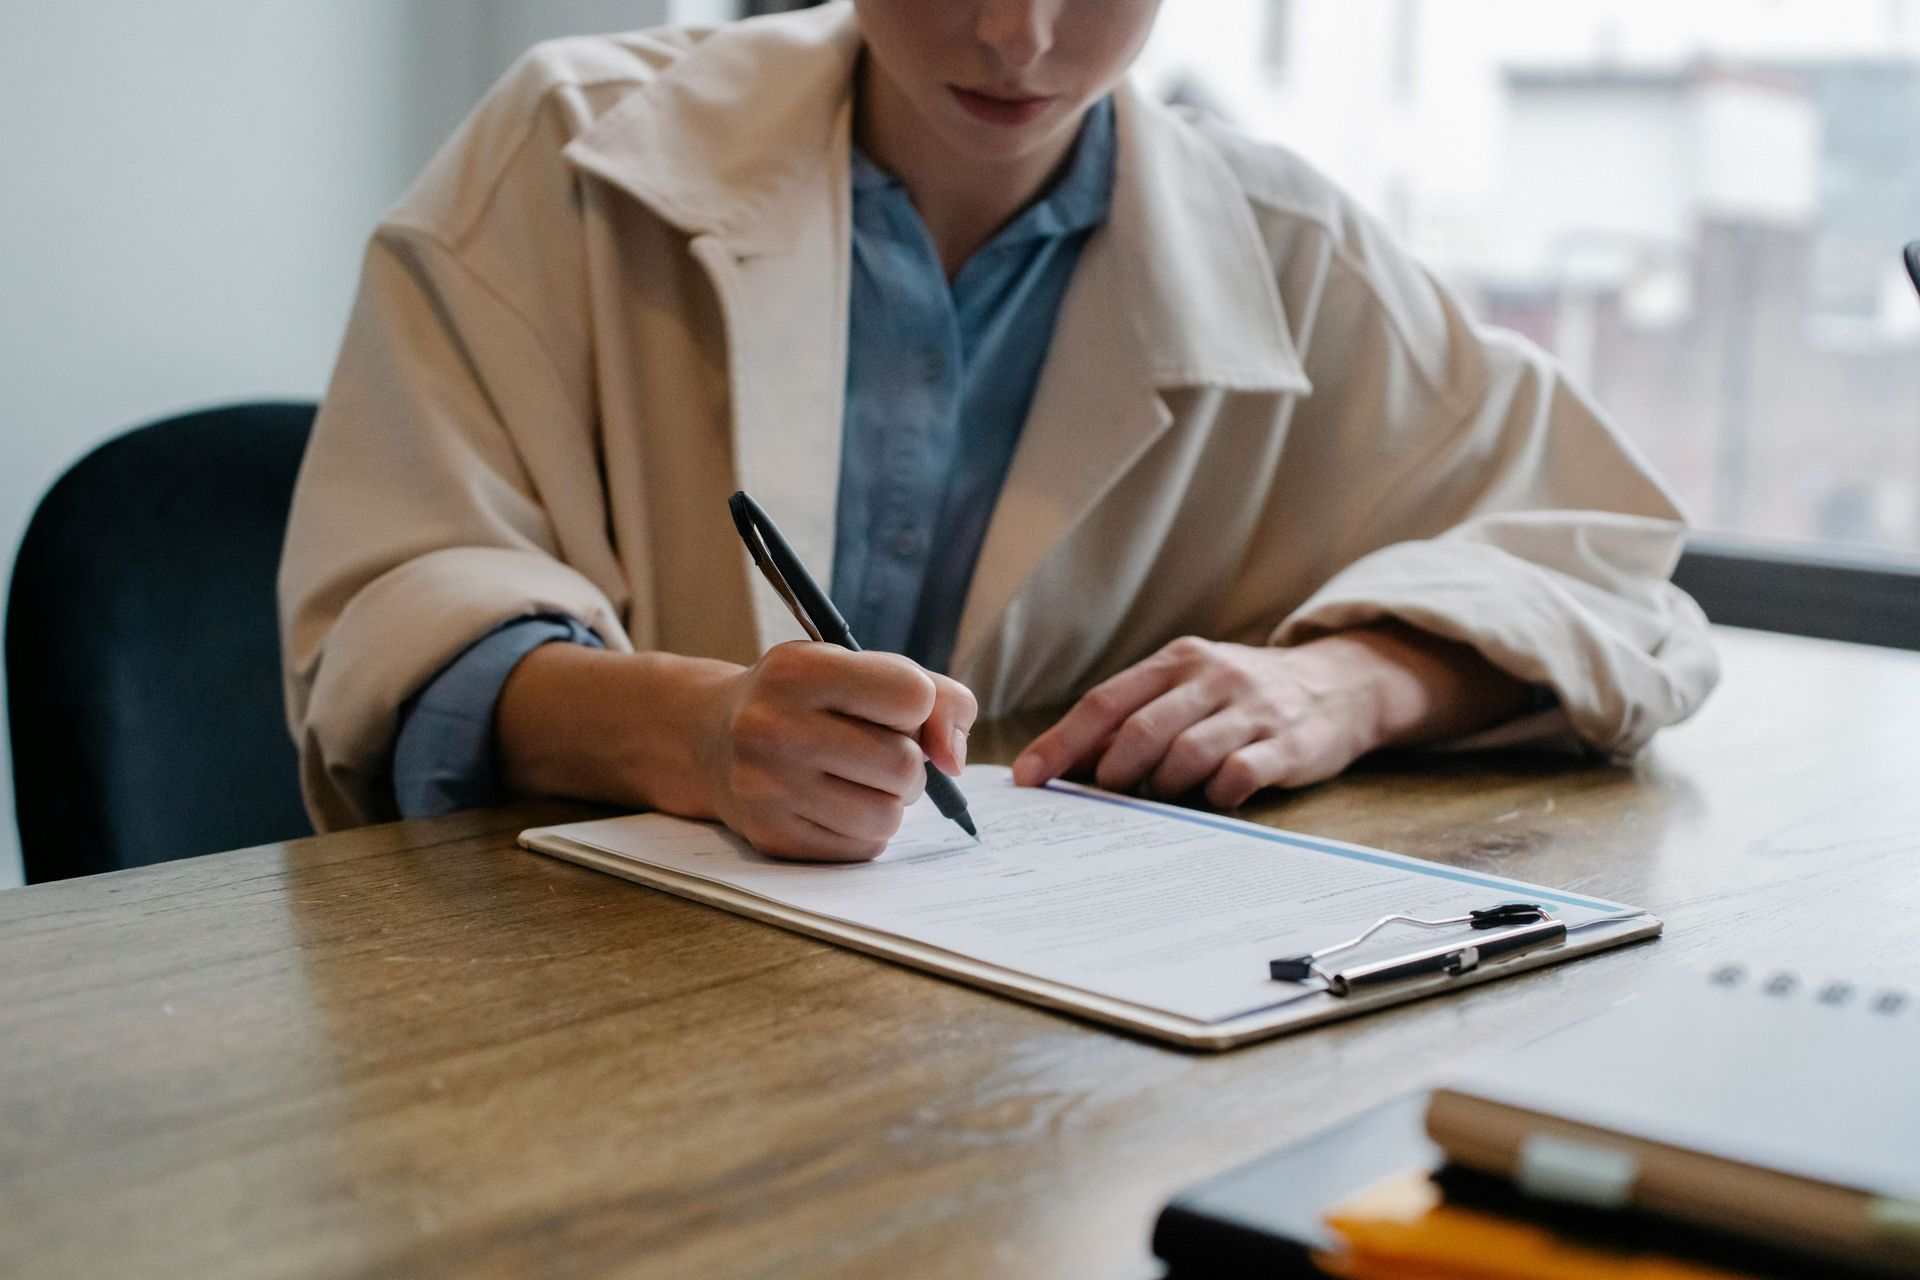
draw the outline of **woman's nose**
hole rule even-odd
[[[1027,69],[1041,59],[1051,46],[1057,0],[988,0],[982,5],[976,25],[976,38],[991,49],[1009,70]]]

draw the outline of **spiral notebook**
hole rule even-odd
[[[1635,1209],[1748,1238],[1770,1240],[1900,1274],[1920,1274],[1920,1008],[1904,986],[1852,978],[1827,979],[1729,965],[1707,975],[1670,983],[1490,1062],[1465,1069],[1434,1093],[1427,1115],[1427,1132],[1456,1164],[1506,1178],[1530,1195],[1602,1208]]]
[[[1523,971],[1659,933],[1660,921],[1635,907],[1065,783],[1019,789],[1005,768],[973,765],[961,781],[984,842],[975,844],[924,800],[912,808],[885,854],[870,864],[803,865],[766,858],[722,826],[648,814],[532,830],[520,836],[526,847],[750,917],[1013,996],[1191,1047],[1216,1049]],[[1550,944],[1506,951],[1501,940],[1517,931],[1462,926],[1429,931],[1397,923],[1342,953],[1343,969],[1293,982],[1272,976],[1275,959],[1318,951],[1401,913],[1446,920],[1516,900],[1540,905],[1559,927]],[[1430,962],[1389,981],[1344,982],[1345,975],[1377,974],[1409,954]]]

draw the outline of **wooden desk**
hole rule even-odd
[[[1670,924],[1664,941],[1217,1057],[1164,1049],[515,850],[516,829],[576,812],[551,805],[380,828],[0,894],[0,1273],[10,1277],[527,1275],[1153,1277],[1147,1234],[1162,1200],[1179,1186],[1429,1079],[1460,1053],[1508,1044],[1590,1011],[1655,974],[1740,956],[1822,972],[1883,963],[1920,969],[1920,657],[1782,637],[1725,633],[1726,683],[1700,718],[1667,736],[1635,768],[1561,767],[1523,759],[1386,766],[1260,808],[1262,820],[1653,906]],[[1011,730],[976,754],[1011,755]]]

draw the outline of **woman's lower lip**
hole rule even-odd
[[[968,113],[985,122],[1002,125],[1017,125],[1030,122],[1042,114],[1054,99],[1049,96],[1020,99],[998,98],[953,86],[949,86],[954,97]]]

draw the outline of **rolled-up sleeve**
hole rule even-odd
[[[1329,633],[1393,619],[1472,647],[1500,670],[1551,692],[1553,708],[1478,739],[1487,743],[1573,737],[1602,753],[1629,754],[1701,705],[1719,674],[1705,618],[1693,601],[1669,582],[1687,531],[1679,507],[1626,440],[1551,357],[1515,335],[1477,325],[1452,296],[1373,228],[1362,224],[1354,240],[1333,256],[1309,370],[1315,387],[1295,423],[1349,481],[1327,513],[1327,577],[1272,633],[1274,643],[1295,644]]]
[[[394,753],[393,778],[397,809],[406,818],[430,817],[493,804],[503,798],[495,766],[493,718],[504,684],[522,659],[548,643],[573,643],[597,648],[604,647],[592,631],[574,619],[549,615],[515,619],[476,641],[403,707]]]
[[[401,707],[478,637],[519,616],[550,614],[578,619],[612,649],[632,649],[622,619],[627,590],[606,540],[605,500],[583,407],[536,330],[501,296],[431,234],[389,225],[370,248],[359,299],[297,483],[279,579],[289,719],[300,750],[303,792],[317,828],[329,830],[397,816],[391,767]]]

